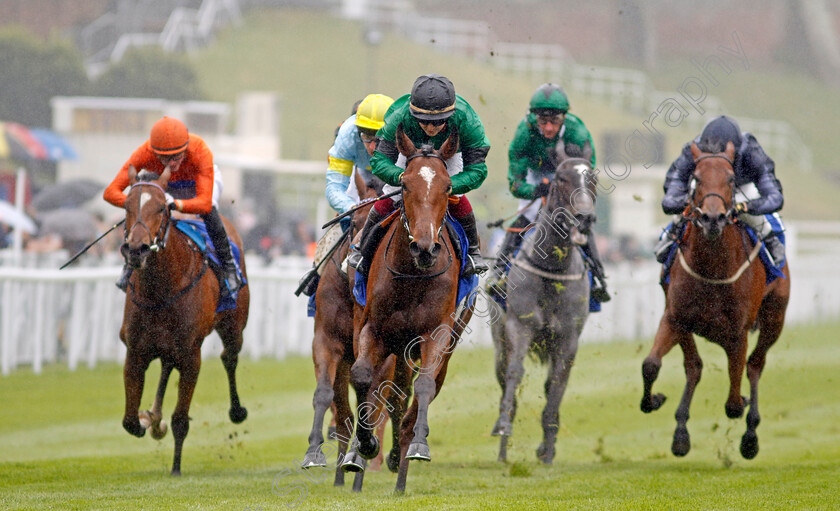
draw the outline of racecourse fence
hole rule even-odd
[[[126,296],[114,286],[121,268],[112,262],[106,266],[74,268],[63,270],[0,266],[0,367],[4,376],[20,366],[29,366],[38,374],[46,364],[66,364],[71,370],[83,363],[92,368],[101,361],[121,361],[126,351],[118,336]],[[297,257],[284,258],[262,266],[258,257],[249,258],[251,308],[242,355],[254,359],[269,357],[280,359],[290,355],[310,355],[314,321],[306,315],[307,298],[293,296],[299,279],[312,264],[309,260]],[[840,273],[837,269],[840,258],[840,223],[811,222],[789,226],[792,275],[792,295],[787,315],[787,324],[822,322],[840,317]],[[603,305],[603,311],[590,315],[581,338],[582,342],[609,342],[653,338],[664,306],[664,296],[658,284],[660,266],[652,261],[634,264],[626,263],[606,267],[614,299]],[[477,310],[464,335],[463,346],[491,346],[490,323],[496,319],[482,294],[477,296]],[[214,333],[204,342],[203,356],[218,356],[221,351],[221,339]]]

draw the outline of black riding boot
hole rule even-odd
[[[370,211],[361,232],[358,245],[352,244],[348,252],[347,260],[348,266],[357,270],[366,277],[370,268],[371,259],[373,258],[374,252],[371,242],[379,243],[377,237],[381,237],[381,229],[377,224],[388,215],[381,215],[374,206]],[[371,236],[375,230],[378,236]]]
[[[778,266],[785,260],[785,249],[784,245],[774,232],[767,236],[763,241],[773,260],[774,265]]]
[[[589,234],[587,244],[581,247],[591,262],[590,269],[592,272],[594,282],[590,294],[597,302],[604,303],[610,301],[611,298],[607,290],[606,279],[602,263],[600,261],[594,234]]]
[[[521,245],[522,241],[522,230],[530,224],[529,220],[524,216],[519,216],[511,225],[506,233],[487,281],[486,288],[487,292],[493,296],[501,297],[503,294],[502,286],[508,269],[508,265],[511,260],[514,253]]]
[[[481,255],[480,250],[479,238],[477,230],[475,215],[472,212],[457,220],[464,229],[468,242],[468,253],[469,263],[464,270],[464,277],[468,278],[475,274],[481,275],[486,272],[489,268]]]
[[[124,292],[126,292],[129,284],[130,278],[134,271],[132,267],[127,264],[124,264],[121,275],[116,285],[118,288]]]
[[[220,292],[223,297],[227,297],[234,293],[241,287],[241,281],[237,272],[230,245],[224,225],[216,207],[213,207],[210,212],[201,216],[206,226],[210,238],[215,248],[218,257],[222,265],[222,273],[224,282],[220,283]]]
[[[685,221],[681,220],[680,221],[672,222],[665,233],[664,232],[654,249],[655,259],[661,264],[665,263],[670,253],[672,245],[676,242],[680,230]]]

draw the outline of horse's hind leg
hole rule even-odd
[[[123,424],[124,429],[134,436],[141,437],[145,435],[146,430],[141,424],[139,418],[139,410],[145,379],[145,373],[151,361],[145,354],[138,354],[134,349],[128,348],[124,365],[125,409]]]
[[[173,465],[171,475],[181,476],[180,468],[183,443],[189,431],[189,409],[201,365],[201,355],[199,349],[195,349],[193,353],[186,356],[179,368],[180,375],[178,389],[178,400],[171,419],[171,426],[175,442],[175,447]]]
[[[672,445],[672,453],[676,456],[684,456],[690,451],[690,437],[686,425],[689,415],[690,406],[696,387],[700,380],[703,366],[693,338],[689,333],[679,342],[684,354],[684,365],[686,376],[686,385],[675,416],[677,422]]]
[[[654,344],[642,365],[643,387],[643,395],[640,406],[642,412],[649,413],[659,409],[666,400],[666,395],[659,393],[655,395],[651,393],[653,384],[657,378],[662,364],[662,358],[676,345],[678,335],[684,338],[687,334],[683,332],[678,333],[672,325],[669,318],[667,309],[662,317],[655,337]]]
[[[323,424],[326,413],[333,403],[335,393],[334,388],[336,371],[343,354],[337,353],[319,341],[318,336],[325,334],[316,332],[316,338],[313,342],[313,359],[317,384],[313,399],[314,419],[308,440],[309,446],[302,463],[302,468],[306,469],[314,467],[326,467],[326,457],[321,448],[324,442],[323,431]]]
[[[236,381],[236,369],[238,365],[238,358],[243,342],[242,330],[237,328],[232,324],[228,324],[217,329],[223,344],[223,350],[221,354],[221,358],[227,374],[229,385],[230,401],[229,418],[233,423],[238,424],[244,421],[247,417],[247,409],[240,405]]]
[[[537,451],[537,458],[545,464],[550,465],[555,455],[555,448],[556,438],[560,423],[559,410],[568,381],[577,350],[577,339],[572,339],[561,352],[552,354],[548,377],[545,384],[546,392],[546,403],[542,416],[542,426],[544,434],[543,441]]]
[[[754,459],[759,449],[756,429],[760,422],[760,418],[758,402],[758,383],[766,361],[767,352],[777,340],[781,333],[783,326],[787,301],[786,297],[779,299],[772,295],[767,297],[759,312],[759,319],[760,331],[757,343],[747,362],[747,376],[750,383],[750,393],[749,410],[747,414],[747,429],[742,438],[740,449],[742,456],[746,459]]]
[[[509,318],[506,328],[507,350],[507,365],[504,369],[505,380],[503,386],[503,393],[500,403],[500,413],[491,435],[506,437],[512,435],[512,427],[516,406],[516,390],[524,375],[524,361],[531,339],[524,333],[534,331],[517,323],[511,323]],[[499,461],[504,461],[503,454],[504,449],[500,449]]]

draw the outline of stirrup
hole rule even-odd
[[[298,297],[301,293],[307,296],[311,296],[316,292],[319,280],[319,276],[315,268],[311,268],[299,281],[299,285],[294,294]]]
[[[353,244],[348,252],[346,259],[348,267],[361,271],[361,267],[363,259],[360,249]]]
[[[670,253],[671,248],[675,241],[669,237],[666,237],[658,242],[654,250],[655,257],[657,262],[661,264],[665,263]]]
[[[126,293],[129,284],[130,278],[133,272],[127,265],[123,270],[121,275],[119,279],[115,284],[117,288]]]
[[[221,294],[226,297],[235,294],[240,288],[242,283],[239,277],[235,266],[231,266],[227,264],[222,267],[223,281],[220,286],[221,288]]]

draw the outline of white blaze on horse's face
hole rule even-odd
[[[435,170],[427,166],[424,166],[420,169],[419,174],[424,180],[427,184],[427,197],[431,191],[432,183],[436,175]]]
[[[588,172],[589,168],[586,164],[582,164],[575,165],[574,168],[581,176],[586,176],[584,175]]]
[[[138,210],[138,214],[141,210],[142,212],[143,207],[151,198],[151,194],[147,192],[142,192],[140,198],[140,206]]]

